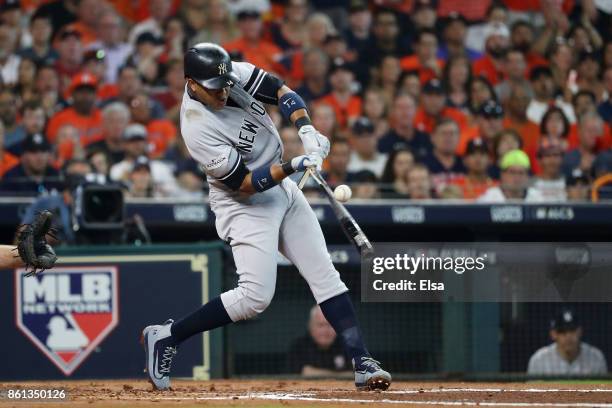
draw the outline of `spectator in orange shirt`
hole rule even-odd
[[[67,123],[79,129],[80,137],[83,147],[96,140],[94,137],[100,133],[102,121],[102,116],[100,110],[95,106],[96,99],[97,79],[88,73],[82,73],[74,77],[70,89],[70,93],[72,101],[72,105],[53,116],[49,122],[47,133],[50,142],[55,144],[58,129]],[[69,147],[60,147],[60,149],[65,148]]]
[[[338,125],[343,131],[349,124],[349,122],[357,117],[361,114],[362,106],[362,102],[361,98],[353,93],[352,87],[354,80],[354,75],[349,65],[343,61],[339,61],[331,67],[330,80],[332,91],[327,95],[321,98],[316,102],[330,105],[334,108]]]
[[[465,130],[461,133],[461,138],[457,148],[457,154],[462,155],[465,153],[468,142],[473,139],[480,138],[488,143],[492,143],[495,135],[503,129],[504,108],[493,99],[482,104],[475,119],[476,126]]]
[[[421,100],[421,106],[417,111],[414,120],[414,127],[419,131],[431,134],[436,123],[443,118],[449,118],[454,120],[462,131],[467,127],[467,116],[457,109],[445,106],[446,100],[445,92],[440,80],[436,79],[432,79],[425,84],[422,91]]]
[[[282,56],[282,51],[277,46],[270,42],[263,39],[263,23],[259,11],[247,9],[237,12],[238,27],[242,35],[236,40],[223,44],[223,46],[229,53],[238,52],[242,55],[243,60],[251,63],[268,72],[274,72],[278,73],[282,71],[282,67],[279,63]]]
[[[466,171],[466,176],[456,178],[451,182],[461,188],[464,199],[474,200],[484,193],[487,189],[497,184],[489,177],[488,172],[490,161],[489,148],[486,142],[480,138],[476,138],[469,141],[468,143],[463,161]]]
[[[141,124],[147,128],[148,154],[150,158],[158,158],[164,155],[169,147],[173,146],[176,140],[177,130],[173,123],[166,119],[153,119],[151,116],[151,103],[150,99],[146,93],[142,92],[136,95],[130,102],[131,117],[133,122]]]
[[[84,47],[87,46],[97,40],[96,28],[98,28],[100,16],[108,10],[112,10],[111,6],[104,2],[97,0],[79,0],[77,11],[77,20],[74,24],[75,29],[80,32]]]
[[[526,113],[528,106],[530,102],[532,93],[529,83],[522,85],[516,85],[511,87],[509,97],[506,103],[506,111],[503,123],[503,127],[507,129],[513,129],[519,134],[522,140],[524,148],[523,149],[528,155],[533,156],[537,149],[540,130],[538,125],[528,120]]]
[[[54,66],[59,76],[60,82],[60,92],[62,93],[67,90],[72,80],[72,77],[78,73],[82,67],[84,52],[83,44],[81,38],[81,33],[75,29],[73,23],[61,29],[58,35],[58,39],[56,42],[56,46],[59,56]]]
[[[423,29],[416,36],[415,54],[402,58],[400,63],[401,67],[404,71],[411,71],[415,70],[419,72],[419,77],[422,84],[434,78],[441,77],[444,61],[436,57],[438,46],[438,41],[435,31],[431,29]]]
[[[1,120],[0,123],[0,180],[7,171],[16,166],[19,162],[19,158],[10,153],[4,149],[4,145],[5,129]]]
[[[527,69],[525,73],[530,72],[533,67],[540,65],[547,65],[548,61],[538,53],[532,50],[532,47],[535,41],[534,27],[531,23],[525,20],[519,20],[512,24],[510,38],[512,47],[522,53],[524,57]]]
[[[510,33],[505,24],[501,23],[490,23],[485,30],[485,55],[476,61],[473,66],[473,72],[475,76],[484,76],[493,86],[504,80],[504,70],[505,56],[510,45],[509,37]]]

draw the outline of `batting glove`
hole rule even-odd
[[[306,153],[318,153],[323,160],[328,155],[330,148],[330,143],[327,137],[326,137],[319,132],[311,125],[304,125],[299,129],[298,134],[303,144]]]
[[[291,167],[297,172],[301,172],[305,170],[310,167],[316,167],[316,169],[320,171],[322,167],[322,160],[321,156],[317,153],[310,153],[310,154],[298,156],[291,159]]]

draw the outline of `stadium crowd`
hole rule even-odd
[[[3,194],[37,195],[67,188],[76,176],[96,171],[124,184],[130,197],[202,198],[207,194],[203,174],[188,153],[177,129],[184,85],[182,53],[191,45],[205,41],[222,44],[236,60],[248,61],[280,76],[307,101],[315,127],[332,140],[331,152],[323,167],[329,184],[351,183],[358,198],[464,199],[494,202],[516,199],[530,201],[590,200],[593,185],[604,184],[612,169],[612,4],[609,0],[402,0],[285,1],[251,0],[1,0],[0,11],[0,189]],[[296,130],[286,123],[273,105],[269,109],[284,142],[286,158],[300,154],[301,146]]]

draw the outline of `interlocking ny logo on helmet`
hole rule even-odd
[[[225,63],[221,63],[218,65],[219,75],[222,75],[227,73],[227,64]]]

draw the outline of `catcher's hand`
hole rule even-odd
[[[46,242],[46,234],[53,236],[53,229],[51,228],[52,220],[52,213],[46,210],[37,214],[34,220],[31,224],[25,224],[19,232],[18,235],[17,249],[20,257],[25,264],[26,276],[30,276],[35,275],[53,267],[57,259],[55,252],[51,246]]]

